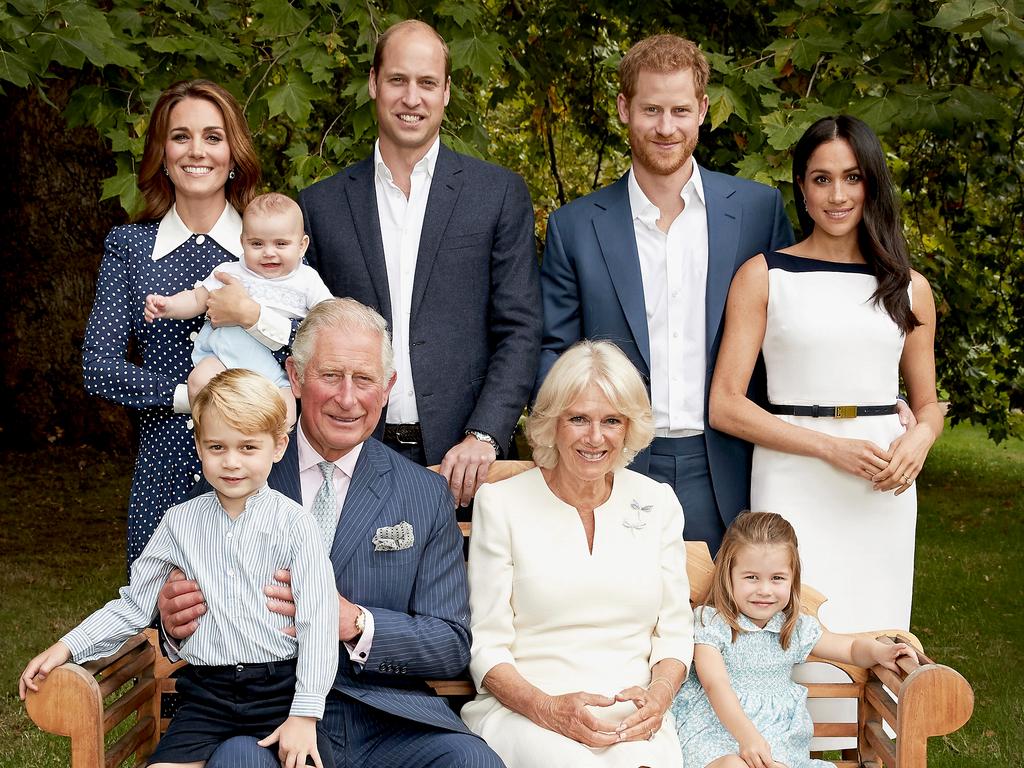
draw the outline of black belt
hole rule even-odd
[[[889,415],[897,413],[897,404],[887,405],[859,406],[855,405],[826,406],[814,405],[779,405],[770,403],[767,407],[768,412],[778,415],[801,416],[808,416],[814,418],[833,418],[844,419],[862,416],[872,416]]]
[[[384,441],[396,443],[400,445],[422,445],[422,435],[419,422],[410,424],[385,424],[384,435]]]

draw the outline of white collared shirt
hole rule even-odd
[[[299,476],[303,509],[307,512],[311,512],[316,495],[325,480],[319,466],[324,459],[311,445],[303,432],[301,419],[297,426],[296,434]],[[354,472],[362,447],[362,442],[333,463],[337,470],[333,474],[332,480],[337,500],[337,506],[334,522],[335,530],[344,506]],[[359,606],[363,611],[365,623],[363,632],[356,644],[344,643],[349,654],[350,660],[359,664],[365,663],[371,649],[374,633],[374,623],[372,614],[363,606]]]
[[[394,183],[392,173],[383,161],[377,140],[374,151],[374,179],[377,207],[388,279],[392,319],[392,335],[397,381],[390,394],[386,422],[400,424],[415,423],[419,421],[412,375],[409,342],[412,293],[419,247],[427,202],[441,141],[437,138],[425,155],[413,168],[409,197]]]
[[[155,261],[162,259],[193,237],[199,246],[209,238],[240,260],[243,255],[241,240],[242,218],[231,204],[225,203],[225,209],[208,233],[193,233],[181,219],[173,204],[160,221],[151,257]],[[255,325],[245,329],[251,336],[273,352],[289,344],[291,336],[291,319],[261,306],[259,317]],[[178,413],[189,413],[191,409],[188,398],[187,383],[177,385],[174,395],[174,411]]]
[[[698,165],[691,159],[692,174],[681,191],[684,207],[665,233],[658,228],[659,210],[642,191],[631,169],[628,180],[628,190],[643,286],[650,343],[651,390],[656,436],[679,437],[700,433],[704,428],[704,398],[706,374],[706,289],[708,265],[708,231],[704,191]]]
[[[225,203],[224,210],[212,228],[206,234],[195,234],[186,225],[177,213],[175,205],[164,215],[160,222],[151,258],[156,261],[171,253],[194,236],[198,244],[202,245],[206,238],[211,238],[219,245],[238,259],[242,258],[243,252],[241,241],[242,218],[230,203]]]

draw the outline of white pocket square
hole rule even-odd
[[[414,545],[415,539],[412,525],[407,521],[403,521],[395,525],[378,528],[372,539],[375,551],[397,551],[410,548]]]

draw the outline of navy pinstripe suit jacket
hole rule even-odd
[[[347,696],[400,717],[452,731],[469,732],[459,717],[423,683],[426,678],[450,678],[461,674],[469,664],[470,650],[468,591],[461,536],[454,513],[454,503],[442,477],[411,462],[371,437],[364,443],[353,474],[330,553],[339,593],[372,612],[375,627],[371,651],[363,667],[350,662],[344,647],[334,688]],[[268,481],[271,487],[301,503],[297,441],[292,439],[282,460],[275,464]],[[375,552],[372,539],[378,527],[396,525],[405,520],[413,526],[415,541],[411,549]]]

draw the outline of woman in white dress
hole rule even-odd
[[[693,648],[682,512],[672,488],[624,468],[635,454],[648,445],[653,435],[653,420],[645,387],[635,368],[613,343],[584,341],[571,348],[555,363],[541,388],[526,429],[538,467],[507,480],[481,487],[476,495],[469,561],[473,643],[470,669],[479,695],[461,710],[465,723],[497,752],[509,768],[682,766],[680,751],[669,707],[691,661]]]
[[[916,508],[914,482],[944,422],[936,397],[934,355],[935,307],[928,281],[910,268],[896,196],[879,141],[865,122],[841,115],[820,120],[808,129],[794,150],[794,186],[805,239],[781,252],[754,257],[738,271],[731,288],[722,345],[711,389],[710,420],[714,427],[755,443],[751,498],[752,508],[778,512],[792,522],[800,540],[805,581],[827,595],[820,617],[830,630],[842,632],[910,626]],[[764,351],[770,405],[765,410],[746,397],[747,385],[759,351]],[[904,432],[894,407],[901,373],[917,423]]]
[[[898,201],[879,140],[867,125],[854,117],[840,116],[819,120],[807,130],[794,151],[793,173],[796,202],[805,239],[783,251],[753,257],[736,273],[727,305],[724,335],[711,388],[709,417],[713,427],[755,443],[750,507],[780,513],[792,523],[800,540],[803,580],[828,597],[819,612],[822,623],[835,633],[910,627],[916,512],[915,481],[944,423],[936,397],[934,356],[935,306],[926,278],[911,269],[900,222]],[[759,350],[766,364],[769,406],[762,408],[745,395]],[[894,408],[901,374],[917,424],[904,431]],[[814,720],[835,722],[856,720],[855,708],[825,710],[812,701]],[[804,682],[842,679],[840,672],[804,668],[795,676]],[[841,748],[849,744],[815,739],[812,749]]]

